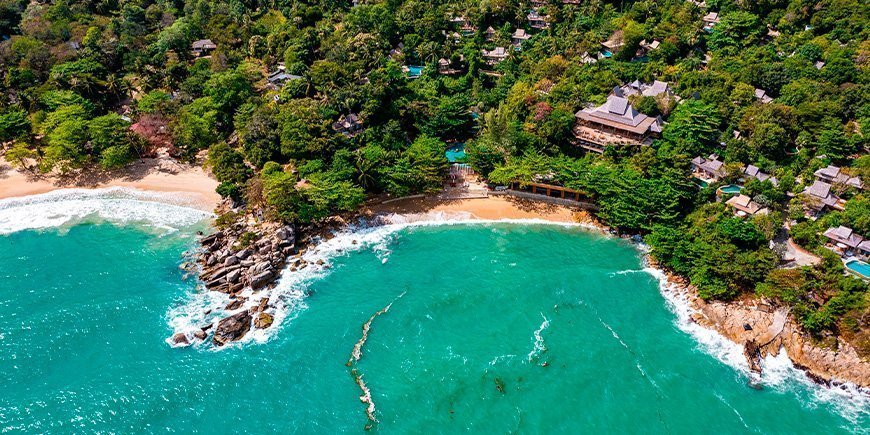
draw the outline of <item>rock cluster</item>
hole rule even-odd
[[[266,329],[274,323],[274,315],[268,312],[272,308],[268,297],[261,297],[255,305],[247,303],[262,290],[270,288],[278,278],[282,269],[288,264],[288,257],[297,256],[290,261],[293,270],[304,260],[298,257],[295,228],[289,225],[269,224],[252,225],[239,223],[204,237],[200,241],[202,248],[197,260],[202,270],[200,278],[207,290],[228,294],[232,301],[224,307],[225,311],[240,311],[218,321],[212,339],[214,345],[221,346],[241,339],[253,328]],[[190,344],[190,338],[183,333],[173,335],[171,340],[176,345],[182,346]],[[204,341],[212,325],[208,325],[196,331],[194,338]]]

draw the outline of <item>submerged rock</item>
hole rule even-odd
[[[222,346],[233,341],[237,341],[244,337],[251,328],[251,322],[252,318],[250,313],[246,309],[236,314],[220,320],[215,331],[213,339],[215,345]]]

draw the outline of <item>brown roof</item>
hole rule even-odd
[[[858,247],[864,240],[860,235],[854,233],[852,229],[844,226],[840,226],[836,228],[830,228],[823,233],[824,236],[834,241],[845,245],[852,248]]]
[[[625,98],[613,95],[608,97],[606,103],[601,106],[583,109],[577,112],[575,116],[583,120],[593,122],[637,134],[643,134],[651,131],[660,131],[661,126],[658,119],[650,117],[635,110]]]
[[[740,194],[733,197],[726,201],[726,203],[736,209],[744,212],[751,215],[767,210],[759,204],[754,201],[749,197],[745,195]]]

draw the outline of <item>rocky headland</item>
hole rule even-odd
[[[716,331],[730,340],[742,346],[751,370],[760,373],[763,368],[762,360],[769,355],[775,356],[784,350],[797,368],[804,370],[811,379],[825,385],[849,382],[865,388],[870,387],[870,362],[860,356],[852,345],[838,337],[835,346],[822,346],[800,327],[786,309],[765,300],[751,297],[729,302],[716,301],[708,302],[700,297],[696,288],[684,278],[665,272],[667,288],[685,298],[693,310],[692,320],[702,326]],[[657,269],[654,259],[648,258],[650,266]]]

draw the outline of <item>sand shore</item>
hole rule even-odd
[[[151,158],[138,160],[122,170],[105,173],[82,172],[63,177],[52,175],[33,174],[13,168],[6,162],[0,161],[0,199],[40,194],[60,189],[73,188],[94,189],[112,187],[122,187],[166,193],[176,192],[183,193],[192,198],[191,205],[211,212],[220,200],[220,196],[214,191],[219,183],[208,175],[201,167],[177,162],[169,158]]]
[[[429,213],[440,213],[461,215],[465,218],[488,220],[515,219],[539,219],[553,222],[576,223],[593,223],[594,218],[589,214],[581,210],[565,206],[507,196],[492,196],[485,198],[446,200],[428,198],[410,199],[401,200],[384,204],[378,204],[367,206],[363,213],[374,214],[386,214],[417,215]]]

